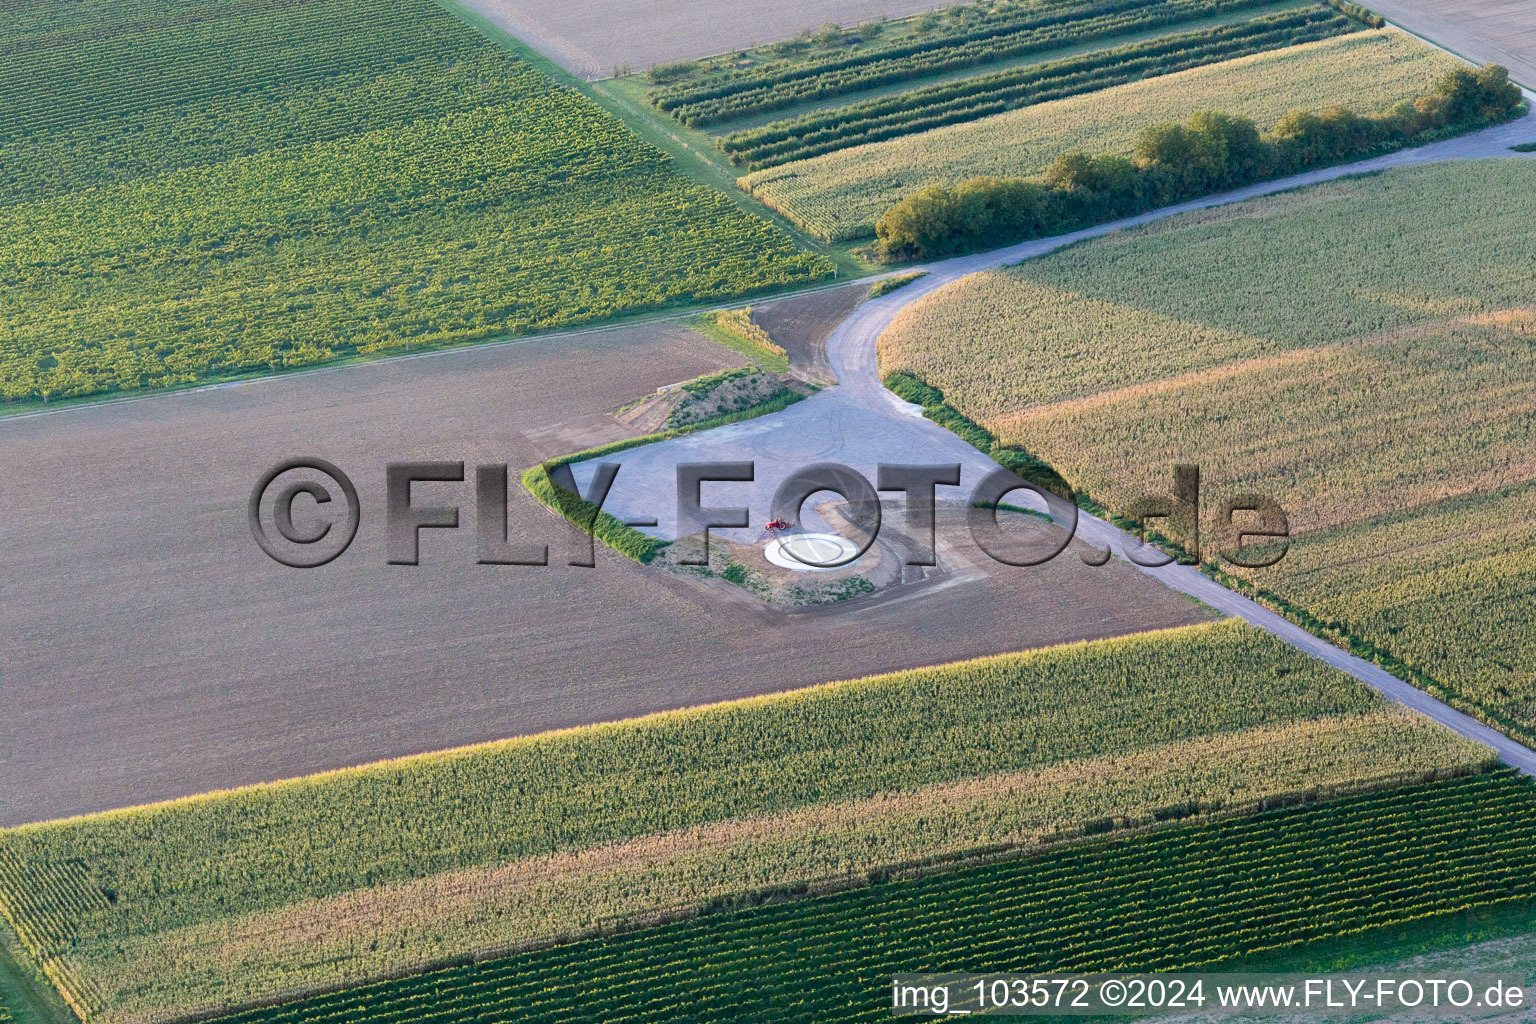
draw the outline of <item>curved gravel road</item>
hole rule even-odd
[[[773,492],[788,472],[824,460],[855,467],[873,482],[878,464],[961,463],[960,488],[939,488],[940,499],[964,494],[997,465],[957,436],[921,416],[921,411],[882,387],[877,362],[877,340],[901,309],[964,275],[1022,261],[1085,239],[1179,214],[1375,170],[1446,160],[1516,156],[1508,147],[1536,139],[1535,112],[1523,119],[1467,136],[1351,164],[1314,171],[1178,205],[1069,234],[922,266],[929,275],[888,295],[862,304],[828,339],[828,357],[839,383],[780,413],[620,453],[604,460],[622,465],[604,508],[627,521],[657,521],[647,532],[676,538],[676,467],[683,462],[754,461],[756,478],[750,483],[704,484],[703,505],[749,506],[752,524],[767,522]],[[1184,565],[1142,566],[1151,556],[1125,559],[1168,586],[1275,635],[1293,647],[1346,672],[1397,702],[1411,707],[1463,735],[1492,747],[1507,764],[1536,776],[1536,753],[1370,663],[1344,652]],[[1109,549],[1119,558],[1141,550],[1139,541],[1106,522],[1082,512],[1076,535],[1099,550]],[[713,531],[743,544],[760,540],[760,529]],[[585,489],[595,469],[590,463],[573,466],[578,484]],[[807,508],[805,527],[821,527]],[[1072,509],[1052,507],[1059,520]]]

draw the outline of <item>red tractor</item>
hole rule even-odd
[[[792,528],[792,524],[788,521],[783,519],[775,519],[765,524],[765,529],[770,536],[786,531]]]

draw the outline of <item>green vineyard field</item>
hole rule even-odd
[[[1296,947],[1313,940],[1536,896],[1536,790],[1530,781],[1502,771],[1200,825],[1168,827],[1123,840],[1082,844],[1027,859],[872,884],[849,892],[729,913],[365,987],[225,1018],[224,1024],[310,1024],[314,1022],[650,1022],[698,1020],[839,1022],[888,1018],[890,976],[907,971],[1034,971],[1169,970],[1206,965]]]
[[[492,338],[703,300],[723,299],[819,278],[833,268],[716,190],[691,182],[613,117],[479,35],[431,0],[147,0],[126,4],[91,0],[71,5],[25,3],[0,29],[0,86],[8,97],[0,126],[0,399],[47,399],[172,385],[243,372],[268,372],[358,353]]]

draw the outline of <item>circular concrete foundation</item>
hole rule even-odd
[[[859,550],[856,544],[836,534],[813,533],[792,535],[773,539],[766,545],[765,556],[771,564],[797,571],[831,571],[845,566],[858,556]]]

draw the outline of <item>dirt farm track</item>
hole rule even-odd
[[[642,567],[602,549],[595,570],[563,565],[564,528],[512,483],[512,534],[551,543],[555,564],[546,568],[475,565],[473,483],[417,485],[417,501],[458,503],[464,530],[423,534],[421,566],[387,565],[382,510],[386,462],[431,459],[526,466],[599,435],[608,410],[650,389],[733,363],[739,357],[679,328],[653,326],[468,349],[0,421],[0,530],[0,616],[5,654],[0,680],[0,825],[108,808],[534,731],[1031,646],[1195,621],[1204,614],[1189,600],[1119,565],[1092,569],[1066,557],[1041,570],[998,568],[934,583],[919,600],[893,597],[809,611],[775,611],[725,583],[690,580]],[[245,506],[259,475],[280,460],[306,454],[330,460],[356,480],[363,516],[356,542],[342,557],[318,570],[287,569],[265,558],[251,538]]]

